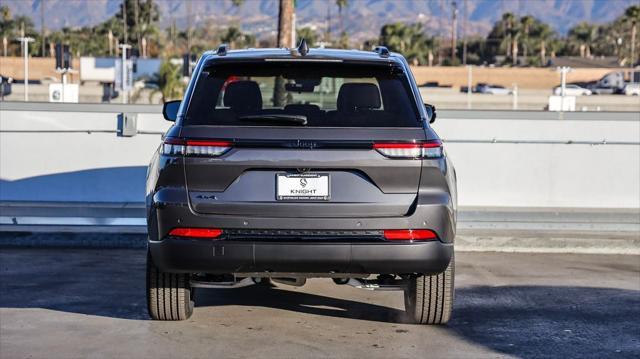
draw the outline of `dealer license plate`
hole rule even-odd
[[[311,173],[306,173],[302,174],[277,174],[276,179],[276,200],[294,200],[306,201],[310,200],[325,201],[330,199],[330,178],[329,174]]]

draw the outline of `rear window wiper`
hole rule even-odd
[[[264,115],[251,115],[239,116],[238,120],[242,121],[261,122],[263,121],[268,122],[285,123],[289,123],[298,124],[303,126],[307,125],[307,117],[303,115],[297,115],[275,114],[266,114]]]

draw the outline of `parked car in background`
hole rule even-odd
[[[12,92],[12,88],[13,78],[0,75],[0,97],[3,98],[6,96],[10,95]]]
[[[586,88],[581,87],[577,85],[571,84],[565,86],[565,95],[568,96],[583,96],[583,95],[587,96],[592,95],[592,91]],[[562,94],[562,90],[561,86],[556,86],[553,91],[554,95],[560,95]]]
[[[479,83],[476,87],[476,92],[481,93],[487,94],[502,95],[507,95],[511,94],[511,90],[499,85],[495,85],[483,83]]]
[[[640,96],[640,83],[629,83],[627,84],[626,84],[623,90],[624,94],[630,96]]]
[[[603,86],[596,85],[589,88],[594,95],[609,95],[614,94],[621,93],[622,89],[622,88],[615,87]]]

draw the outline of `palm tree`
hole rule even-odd
[[[523,42],[522,40],[523,56],[525,60],[526,62],[527,60],[529,40],[529,35],[531,27],[536,23],[536,21],[534,17],[528,15],[523,17],[520,20],[523,30]]]
[[[402,23],[385,24],[381,29],[379,42],[387,47],[392,51],[396,51],[401,53],[408,59],[406,60],[415,65],[420,65],[428,63],[428,56],[430,51],[434,46],[434,39],[427,37],[423,30],[422,25],[418,23],[409,25]]]
[[[162,101],[166,102],[170,100],[182,98],[186,85],[182,78],[181,67],[174,65],[168,60],[164,60],[161,65],[159,72],[155,77],[155,79],[158,85],[158,89],[151,92],[149,96],[149,101],[151,102],[154,95],[159,92],[162,97]]]
[[[305,39],[309,47],[314,47],[317,42],[319,37],[316,31],[310,27],[303,27],[296,30],[297,34],[297,38],[301,39]]]
[[[513,13],[507,12],[502,15],[503,39],[506,43],[506,53],[507,57],[512,57],[513,41],[511,34],[511,30],[514,26],[515,21],[516,17]]]
[[[254,46],[255,42],[255,37],[249,34],[244,34],[238,27],[232,26],[227,29],[227,31],[221,35],[220,40],[223,43],[229,44],[233,48],[241,48]]]
[[[578,45],[580,57],[591,57],[592,48],[593,44],[597,39],[598,35],[598,26],[596,25],[585,22],[582,22],[570,29],[568,36],[570,42],[569,45],[574,48]]]
[[[340,30],[342,35],[345,32],[343,16],[343,9],[347,7],[348,5],[348,0],[336,0],[336,5],[338,6],[339,12]]]
[[[535,27],[535,38],[539,45],[539,57],[541,66],[546,66],[547,62],[546,55],[547,47],[550,40],[555,36],[555,32],[553,30],[548,24],[542,23],[538,23]]]
[[[630,62],[632,67],[636,63],[635,48],[636,44],[637,26],[640,21],[640,6],[632,6],[627,8],[623,17],[623,21],[631,25],[631,60]]]
[[[279,3],[278,30],[277,47],[292,47],[291,43],[293,28],[294,0],[280,0]],[[275,80],[273,96],[273,104],[277,107],[284,107],[287,101],[286,97],[285,84],[284,78],[279,76]]]
[[[15,23],[12,19],[11,13],[9,7],[5,5],[0,7],[0,35],[2,36],[3,46],[3,56],[6,57],[7,55],[7,50],[8,38],[12,36],[15,29]]]

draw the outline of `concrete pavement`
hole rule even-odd
[[[0,358],[124,358],[233,357],[248,358],[357,357],[392,358],[401,357],[464,358],[502,357],[627,358],[640,357],[640,256],[545,254],[457,253],[456,302],[452,323],[443,327],[418,326],[405,323],[402,308],[402,295],[398,292],[373,292],[335,285],[329,280],[311,280],[302,288],[283,286],[271,288],[252,287],[229,290],[199,290],[194,316],[186,322],[152,322],[147,319],[144,294],[144,249],[8,248],[0,248]]]

